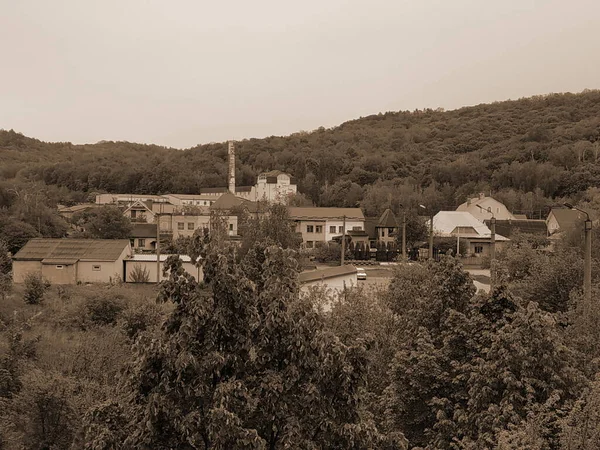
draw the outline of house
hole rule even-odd
[[[203,206],[207,207],[210,206],[217,200],[218,196],[213,195],[209,194],[168,194],[163,196],[172,204],[176,206]]]
[[[260,173],[256,184],[249,194],[251,196],[250,200],[259,201],[264,200],[268,202],[287,203],[288,197],[297,193],[297,187],[295,178],[288,174],[278,170]]]
[[[128,218],[129,218],[132,223],[155,223],[156,217],[156,213],[152,209],[151,205],[146,202],[140,200],[136,200],[123,209],[123,215]]]
[[[13,256],[13,281],[21,284],[29,273],[38,274],[46,278],[53,284],[71,284],[91,282],[109,282],[115,279],[124,277],[124,261],[130,257],[132,252],[129,240],[73,239],[64,238],[56,239],[37,238],[31,240]]]
[[[95,202],[98,205],[114,204],[126,206],[131,204],[137,201],[144,202],[151,201],[155,203],[167,202],[169,201],[165,197],[160,195],[140,194],[114,194],[106,193],[104,194],[97,194]]]
[[[125,266],[124,270],[126,275],[124,279],[127,283],[140,282],[157,283],[157,254],[136,254],[124,261]],[[193,263],[190,257],[186,255],[178,255],[182,262],[182,266],[185,271],[192,276],[199,282],[203,280],[203,273],[202,268]],[[160,254],[160,281],[168,278],[163,274],[164,264],[167,258],[172,255]],[[148,279],[144,281],[136,277],[136,273],[146,275]]]
[[[545,222],[547,226],[548,234],[551,235],[568,231],[574,228],[578,222],[582,222],[586,220],[586,215],[580,211],[567,208],[552,208]]]
[[[345,220],[346,231],[364,231],[365,223],[365,219],[362,210],[358,208],[313,207],[289,207],[288,210],[290,219],[295,223],[295,231],[301,234],[305,248],[313,248],[319,243],[326,243],[331,241],[337,236],[341,236],[343,232],[344,216]]]
[[[547,225],[545,220],[529,219],[518,219],[514,220],[496,220],[495,229],[496,233],[509,238],[517,232],[522,233],[530,234],[538,236],[547,237],[548,233]],[[484,222],[489,228],[491,224],[491,220],[485,220]]]
[[[382,242],[387,245],[390,242],[394,243],[399,232],[401,232],[399,223],[392,210],[388,208],[384,211],[380,217],[365,218],[365,227],[369,237],[370,248],[376,248],[378,243]]]
[[[473,198],[469,198],[466,202],[459,205],[456,211],[464,212],[468,212],[478,220],[482,222],[487,219],[494,217],[498,220],[515,220],[516,218],[506,207],[504,204],[491,197],[487,197],[484,193],[479,193],[478,197]]]
[[[307,292],[310,287],[321,286],[331,290],[338,295],[346,289],[357,285],[357,272],[356,267],[348,264],[343,266],[339,266],[303,272],[299,274],[299,282],[301,286],[301,291]]]
[[[477,256],[483,256],[490,253],[491,241],[491,231],[486,225],[475,218],[472,214],[462,211],[439,211],[433,218],[433,222],[434,236],[445,237],[456,237],[457,241],[462,240],[466,241],[468,248],[468,254],[473,254]],[[495,233],[495,240],[496,249],[501,250],[505,243],[510,240],[502,235]]]
[[[152,252],[156,250],[157,232],[157,224],[139,223],[134,223],[132,229],[130,236],[130,242],[132,249],[136,252]]]

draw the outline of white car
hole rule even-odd
[[[357,274],[357,280],[365,280],[367,279],[367,275],[365,269],[363,268],[356,268]]]

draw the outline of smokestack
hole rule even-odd
[[[235,195],[235,150],[233,141],[229,141],[228,144],[229,167],[228,172],[228,184],[229,192]]]

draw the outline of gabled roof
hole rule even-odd
[[[399,226],[396,218],[393,212],[388,207],[383,213],[379,219],[378,224],[377,222],[377,227],[390,228],[396,228]]]
[[[434,233],[442,237],[446,237],[458,235],[466,238],[481,239],[489,239],[491,236],[491,230],[483,223],[478,220],[470,213],[461,211],[440,211],[433,217],[433,223]],[[494,238],[498,241],[505,241],[510,240],[497,232]],[[470,232],[460,232],[460,229],[473,230]]]
[[[88,239],[69,239],[67,238],[57,239],[36,238],[28,241],[22,249],[14,255],[13,260],[63,260],[116,261],[122,253],[129,245],[129,239],[114,240]]]
[[[58,210],[59,213],[73,213],[88,209],[95,208],[99,207],[98,206],[98,205],[94,203],[81,203],[83,204],[78,204],[68,207],[59,207]]]
[[[540,236],[547,236],[547,225],[545,220],[540,220],[527,219],[523,220],[496,220],[496,225],[495,230],[498,234],[509,237],[517,231],[523,233],[532,234]],[[484,223],[489,227],[491,222],[490,220],[485,220]]]
[[[138,223],[134,223],[130,236],[134,238],[156,238],[157,231],[156,224]]]
[[[574,227],[578,221],[582,221],[586,219],[586,215],[579,211],[567,208],[553,208],[549,214],[547,221],[553,214],[559,226],[559,229],[563,231],[568,229]]]
[[[246,208],[250,212],[256,212],[258,209],[258,205],[254,202],[238,197],[229,192],[227,192],[219,197],[209,208],[211,210],[228,211],[235,207],[242,207]]]
[[[343,266],[339,266],[323,269],[300,273],[298,279],[301,284],[313,281],[323,280],[340,276],[348,275],[356,273],[356,267],[349,265],[345,265]]]
[[[123,211],[125,213],[130,210],[134,208],[140,208],[144,209],[149,212],[153,217],[155,213],[151,210],[145,202],[138,200],[136,200]]]
[[[362,210],[359,208],[345,208],[323,207],[288,207],[290,219],[295,220],[324,220],[329,219],[342,220],[345,215],[347,220],[365,220]]]

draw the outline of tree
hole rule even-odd
[[[83,237],[101,239],[124,239],[129,237],[133,228],[129,219],[123,215],[120,209],[114,206],[105,206],[91,209],[78,214],[74,215],[73,222],[84,229]]]
[[[12,261],[8,253],[8,247],[4,241],[0,240],[0,297],[4,300],[7,294],[11,292],[12,286]]]
[[[6,244],[10,252],[14,254],[20,250],[30,239],[41,236],[36,229],[26,223],[2,214],[0,213],[0,240],[3,240]]]
[[[127,417],[132,431],[125,443],[126,447],[221,449],[230,448],[277,449],[292,446],[296,448],[371,448],[384,442],[371,421],[361,417],[360,408],[366,358],[364,344],[346,346],[326,330],[322,319],[311,305],[298,297],[297,264],[293,251],[258,243],[238,262],[232,247],[226,244],[213,245],[208,238],[201,250],[206,286],[205,290],[182,269],[180,259],[172,258],[167,261],[169,279],[161,284],[160,299],[175,303],[175,309],[164,325],[158,339],[139,341],[135,363],[130,370],[126,385],[129,393],[126,401],[134,405]]]
[[[45,292],[49,288],[49,284],[38,274],[30,273],[25,276],[24,283],[25,288],[23,296],[25,303],[30,304],[40,304],[43,300]]]

